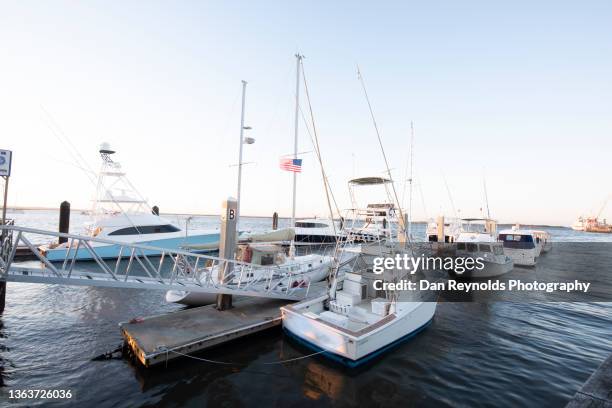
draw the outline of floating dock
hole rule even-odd
[[[578,392],[574,396],[570,402],[566,406],[566,408],[582,408],[591,407],[612,408],[612,355],[607,358],[589,378]]]
[[[167,314],[147,317],[137,322],[128,322],[120,323],[120,330],[128,346],[141,364],[148,367],[179,357],[183,354],[190,354],[216,346],[281,325],[281,307],[291,302],[286,300],[241,297],[235,299],[231,309],[220,311],[213,305],[181,310]],[[320,296],[326,290],[327,282],[312,283],[308,298]]]

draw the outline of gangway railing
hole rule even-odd
[[[263,266],[180,250],[172,250],[85,236],[0,224],[1,247],[0,258],[0,281],[58,284],[183,291],[297,300],[302,299],[308,295],[311,283],[302,273],[292,272],[292,264]],[[51,262],[34,242],[57,242],[60,237],[68,241],[58,248],[64,248],[63,260]],[[101,258],[95,250],[108,245],[118,247],[118,256],[110,260]],[[37,261],[15,262],[17,246],[25,247]],[[84,254],[92,260],[87,262],[79,261]]]

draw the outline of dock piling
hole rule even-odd
[[[60,204],[59,227],[59,233],[69,233],[70,213],[70,204],[68,201],[64,201]],[[58,242],[60,244],[67,242],[67,238],[63,237],[59,237]]]
[[[152,214],[155,215],[159,216],[159,211],[160,211],[158,206],[156,205],[155,204],[152,208]]]
[[[273,230],[277,230],[278,228],[278,213],[276,212],[274,212],[272,218],[272,228]]]
[[[444,225],[445,227],[444,220],[444,216],[439,216],[436,221],[437,229],[437,241],[440,242],[445,242],[445,231]]]
[[[237,200],[231,197],[223,202],[223,210],[221,216],[220,238],[219,257],[226,259],[235,259],[237,232],[236,234],[237,220]],[[226,310],[232,307],[232,295],[220,294],[217,297],[217,310]],[[234,265],[226,261],[225,265],[219,265],[222,271],[220,275],[220,281],[224,283],[226,276],[231,274]]]

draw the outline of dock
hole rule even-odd
[[[612,408],[612,355],[610,355],[597,369],[589,378],[578,392],[574,396],[566,406],[566,408],[584,408],[588,407],[593,408]]]
[[[210,305],[182,310],[162,315],[147,317],[137,322],[128,322],[120,323],[121,334],[133,354],[143,366],[150,367],[179,357],[183,354],[190,354],[204,350],[256,333],[276,327],[281,324],[281,308],[292,301],[275,299],[241,297],[235,299],[231,309],[220,311],[214,305]],[[326,281],[312,284],[310,298],[320,296],[326,289]]]

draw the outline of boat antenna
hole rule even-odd
[[[402,228],[402,232],[408,241],[409,237],[407,235],[405,221],[402,209],[398,197],[394,182],[392,177],[390,168],[385,151],[383,146],[382,141],[379,130],[372,107],[369,98],[366,88],[364,79],[362,74],[358,65],[357,66],[357,70],[358,78],[360,81],[369,110],[370,114],[385,164],[387,173],[389,178],[393,193],[394,199],[397,204],[400,217],[399,224]]]
[[[449,199],[451,206],[456,218],[459,218],[459,216],[453,201],[451,192],[446,178],[444,174],[444,173],[442,174],[445,185]]]
[[[489,219],[491,218],[490,214],[489,205],[488,195],[487,191],[486,180],[485,176],[483,174],[483,187],[484,191],[486,208],[487,212],[487,218]]]
[[[402,194],[402,206],[405,202],[406,186],[409,185],[409,195],[408,218],[408,235],[411,236],[412,210],[412,204],[413,170],[413,161],[414,139],[414,128],[412,120],[410,123],[410,136],[409,155],[409,159],[407,162],[404,182]]]

